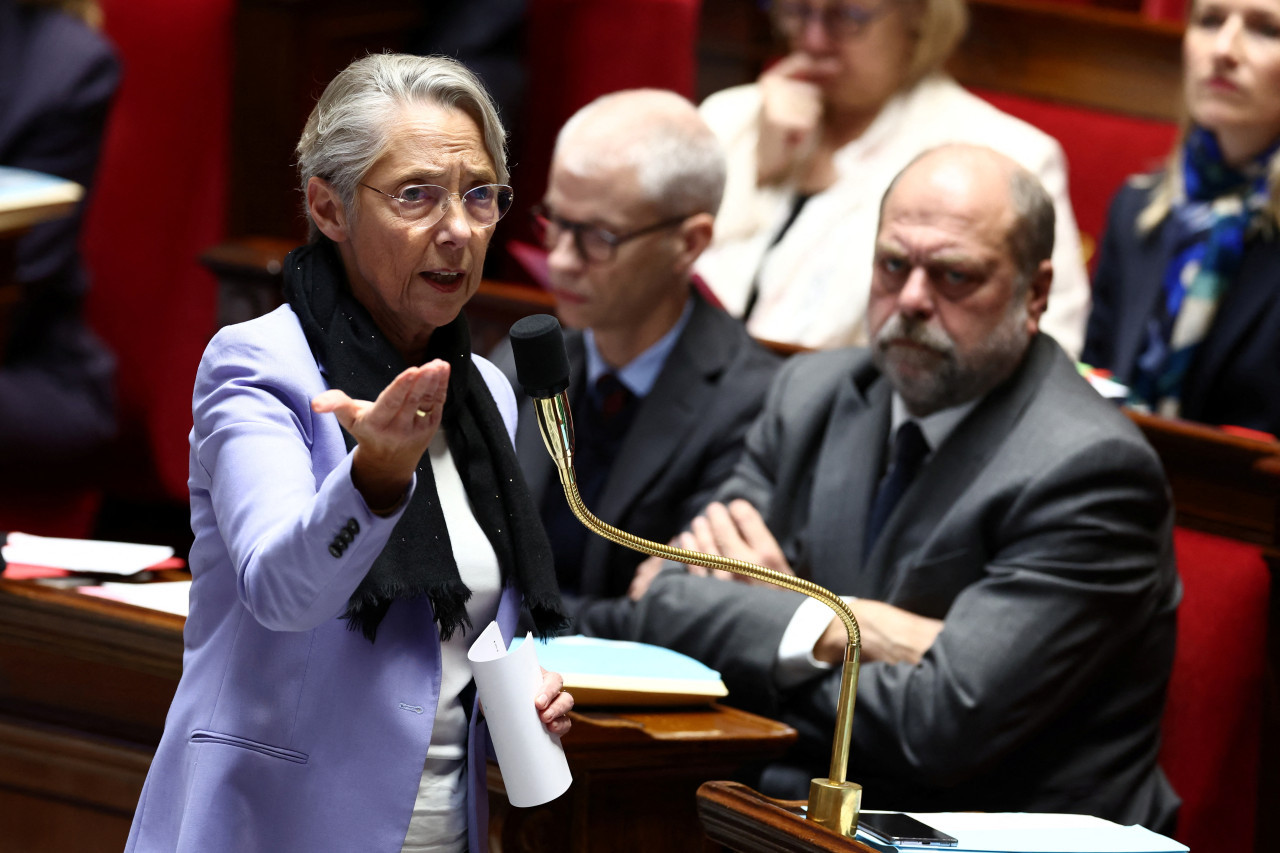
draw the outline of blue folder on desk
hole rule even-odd
[[[726,696],[728,692],[718,672],[687,656],[662,647],[637,642],[606,640],[578,635],[538,642],[537,659],[544,668],[558,672],[563,676],[566,689],[573,693],[576,705],[580,707],[606,705],[633,705],[674,706],[704,704]],[[524,638],[515,638],[509,648],[515,649]]]

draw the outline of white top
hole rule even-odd
[[[970,94],[944,74],[930,77],[890,101],[862,136],[835,152],[837,180],[829,189],[810,198],[780,243],[765,255],[766,249],[791,209],[794,188],[756,186],[756,148],[761,97],[757,83],[731,88],[710,96],[699,109],[724,146],[728,160],[728,183],[716,222],[714,241],[695,266],[731,313],[741,316],[758,269],[762,289],[746,328],[758,338],[820,348],[866,344],[865,321],[880,200],[893,177],[920,152],[947,141],[985,144],[1007,155],[1038,176],[1054,201],[1056,214],[1055,273],[1049,305],[1040,325],[1074,357],[1081,351],[1089,304],[1089,283],[1083,262],[1078,229],[1067,193],[1066,163],[1055,139]]]
[[[441,429],[429,445],[431,466],[449,537],[461,577],[472,593],[465,607],[472,626],[467,632],[457,631],[450,640],[441,642],[442,670],[440,693],[425,767],[403,851],[440,851],[465,850],[467,835],[465,765],[468,719],[459,696],[473,678],[466,652],[474,639],[495,618],[501,593],[502,578],[496,554],[473,514],[461,479]]]

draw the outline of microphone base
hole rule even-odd
[[[812,779],[810,787],[807,814],[809,820],[823,827],[846,837],[853,837],[857,827],[861,803],[862,789],[861,785],[851,782],[834,782],[828,779]]]

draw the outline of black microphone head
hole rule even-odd
[[[509,335],[513,351],[518,381],[528,396],[539,399],[549,398],[567,389],[569,384],[569,364],[565,348],[563,332],[556,318],[546,314],[536,314],[521,318],[511,327]]]

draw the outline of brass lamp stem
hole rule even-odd
[[[552,397],[535,399],[540,430],[545,444],[555,462],[570,509],[585,526],[608,540],[648,555],[713,569],[720,569],[770,583],[820,600],[832,609],[844,624],[848,638],[842,670],[829,778],[811,780],[808,813],[809,820],[852,838],[857,826],[861,795],[861,785],[846,781],[852,722],[860,662],[860,632],[853,610],[842,598],[810,581],[740,560],[665,545],[640,538],[601,521],[588,510],[580,496],[572,463],[573,447],[572,419],[567,396],[563,392]]]

